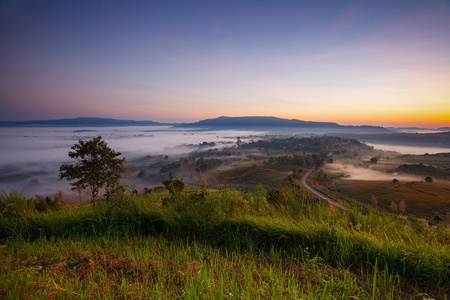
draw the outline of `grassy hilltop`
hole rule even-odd
[[[0,219],[0,234],[2,248],[0,296],[13,299],[32,298],[146,298],[169,299],[174,298],[203,299],[220,298],[304,298],[309,299],[328,298],[389,299],[427,297],[444,300],[449,290],[450,274],[449,232],[445,226],[431,226],[419,220],[402,218],[396,215],[354,206],[342,211],[318,202],[296,189],[283,187],[275,197],[271,197],[260,185],[247,192],[230,189],[190,189],[170,195],[166,192],[151,192],[144,196],[125,196],[101,203],[95,209],[89,204],[65,206],[40,213],[23,207],[14,218],[2,215]],[[19,195],[3,195],[3,202],[7,197],[11,203],[17,203]]]
[[[48,198],[25,199],[19,192],[0,193],[0,298],[13,299],[67,298],[136,299],[427,299],[447,299],[450,291],[450,231],[447,222],[432,218],[434,211],[441,211],[446,204],[444,200],[425,218],[419,218],[409,210],[413,202],[408,202],[406,211],[399,209],[393,212],[386,203],[393,197],[369,192],[361,196],[361,189],[343,185],[346,176],[325,166],[348,160],[347,165],[379,172],[407,163],[418,163],[417,157],[390,157],[354,140],[325,137],[308,139],[276,139],[253,142],[222,150],[214,149],[193,153],[188,157],[155,159],[147,157],[129,164],[142,183],[165,178],[169,172],[201,185],[184,188],[174,184],[178,177],[170,177],[165,188],[147,188],[141,193],[125,193],[97,203],[96,208],[87,202],[64,204],[60,193]],[[324,163],[325,167],[312,175],[309,183],[344,205],[345,209],[341,210],[309,195],[299,183],[306,169]],[[445,199],[445,177],[428,184],[421,182],[408,186],[402,181],[379,189],[396,192],[419,187],[434,195],[441,189]],[[427,156],[428,162],[440,169],[449,165],[440,157]],[[369,158],[378,156],[377,164],[369,164]],[[365,181],[367,189],[374,187]],[[368,203],[368,197],[378,203]]]

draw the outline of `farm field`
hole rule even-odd
[[[423,218],[430,218],[436,216],[445,219],[449,222],[450,208],[450,183],[446,181],[436,182],[430,183],[422,182],[404,183],[394,184],[388,181],[375,181],[345,180],[341,179],[333,182],[333,189],[348,197],[356,200],[362,203],[373,205],[373,196],[375,197],[380,207],[387,210],[392,210],[392,202],[398,209],[400,202],[404,201],[406,205],[405,209],[402,213],[411,214]]]
[[[399,210],[401,205],[402,213],[414,215],[421,218],[431,219],[437,217],[449,223],[450,207],[450,182],[449,177],[442,177],[443,170],[448,170],[450,166],[450,156],[446,154],[438,154],[436,155],[415,155],[381,156],[375,164],[369,164],[370,156],[363,157],[359,160],[350,160],[340,159],[336,162],[327,164],[323,168],[323,172],[327,173],[329,178],[335,178],[331,180],[320,180],[311,183],[323,190],[327,190],[335,196],[356,200],[365,204],[372,205],[377,204],[380,208],[391,211],[395,209]],[[398,167],[403,165],[410,166],[416,166],[419,170],[432,167],[436,175],[432,173],[407,173],[398,171]],[[428,175],[432,175],[432,183],[425,180]],[[321,175],[316,174],[312,177],[316,178]]]

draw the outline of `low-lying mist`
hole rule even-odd
[[[351,180],[358,180],[381,181],[389,181],[394,179],[398,179],[400,181],[419,181],[424,179],[424,177],[411,175],[401,174],[394,172],[389,172],[377,170],[367,167],[353,166],[339,162],[334,162],[334,163],[326,165],[326,169],[334,173],[341,173],[345,175],[342,179]]]
[[[101,135],[111,148],[119,152],[130,162],[148,155],[181,156],[200,149],[204,151],[213,148],[220,149],[236,143],[238,135],[245,142],[245,136],[261,136],[266,132],[227,130],[221,131],[175,130],[165,126],[157,127],[131,127],[69,128],[0,128],[0,188],[8,192],[12,190],[22,191],[26,196],[31,197],[37,194],[45,196],[54,194],[60,189],[66,197],[78,197],[78,193],[72,192],[70,182],[58,180],[60,164],[75,162],[69,158],[68,153],[73,145],[81,139],[86,140]],[[214,142],[215,146],[194,146],[206,142]]]
[[[217,148],[218,150],[235,144],[239,136],[243,142],[269,135],[284,135],[311,136],[311,128],[303,132],[293,129],[282,132],[278,129],[274,131],[208,130],[174,128],[167,126],[152,126],[140,127],[101,127],[83,128],[77,127],[69,128],[56,127],[0,128],[0,189],[21,191],[29,197],[39,194],[44,196],[53,194],[60,190],[68,197],[78,198],[78,194],[72,191],[69,182],[58,180],[60,164],[73,162],[68,156],[71,147],[81,139],[86,140],[101,135],[111,148],[121,153],[134,168],[135,175],[139,170],[139,164],[145,156],[163,156],[176,157],[187,156],[193,152]],[[390,180],[394,178],[401,180],[418,180],[415,176],[394,175],[365,168],[342,166],[337,171],[347,174],[349,179],[368,180]],[[421,153],[446,152],[444,148],[431,149],[418,147],[407,147],[406,153]],[[142,187],[143,182],[137,178],[129,182],[132,187]],[[153,184],[160,184],[161,177],[155,176]],[[190,173],[185,181],[195,180]],[[392,145],[390,150],[404,150]],[[332,168],[339,168],[337,163]],[[215,143],[210,145],[202,142]]]

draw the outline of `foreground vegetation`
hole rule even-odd
[[[447,299],[450,288],[450,232],[444,225],[430,226],[425,222],[358,206],[354,203],[342,211],[321,203],[293,188],[280,188],[277,193],[269,193],[259,185],[251,191],[245,192],[227,188],[218,190],[206,188],[150,192],[144,196],[128,195],[117,196],[106,202],[98,202],[95,208],[87,203],[60,206],[56,209],[38,212],[30,206],[19,206],[26,199],[18,193],[2,194],[1,202],[20,209],[14,215],[0,214],[0,278],[0,297],[11,299],[36,298],[94,298],[219,299],[235,298],[310,299],[397,299],[422,298]]]

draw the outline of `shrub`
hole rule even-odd
[[[5,217],[10,218],[20,217],[35,211],[40,212],[44,212],[53,209],[55,210],[58,209],[63,200],[63,196],[61,190],[53,196],[53,200],[48,196],[44,198],[43,196],[37,195],[33,198],[27,199],[23,193],[19,193],[16,191],[12,191],[8,194],[3,189],[0,194],[0,214]]]
[[[185,185],[182,179],[173,178],[173,176],[170,172],[169,174],[169,178],[168,180],[164,180],[162,183],[172,196],[176,195],[174,194],[179,194],[184,190],[185,186]]]

